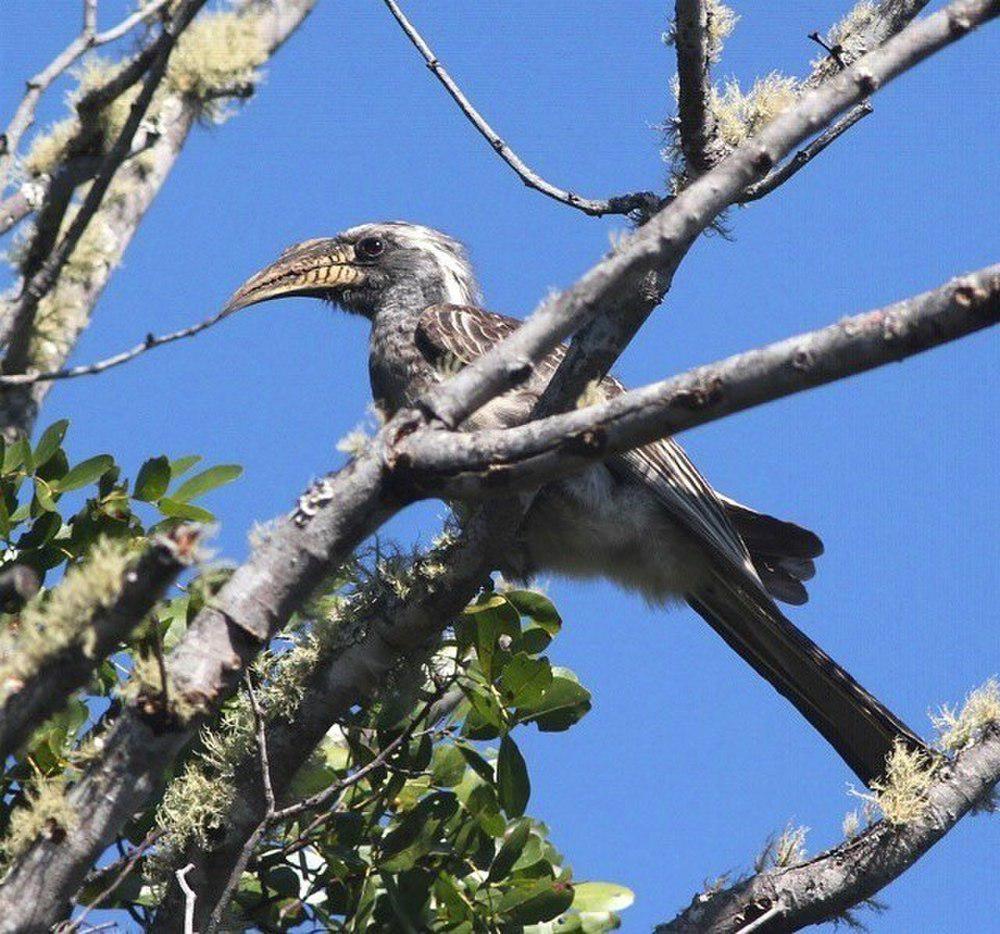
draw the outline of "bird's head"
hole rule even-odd
[[[367,224],[352,228],[332,238],[307,240],[288,249],[274,262],[247,280],[232,297],[225,310],[232,311],[272,299],[291,296],[317,297],[334,303],[349,311],[373,319],[384,310],[394,308],[420,311],[433,304],[479,304],[479,289],[462,245],[447,235],[427,227],[398,221]]]

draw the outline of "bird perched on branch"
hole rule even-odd
[[[741,657],[794,704],[866,784],[882,774],[895,742],[922,746],[913,733],[785,617],[774,600],[800,605],[808,598],[803,582],[810,578],[823,545],[814,533],[734,502],[714,491],[675,441],[668,438],[609,458],[604,462],[542,488],[525,517],[510,565],[526,576],[541,570],[577,577],[606,577],[656,603],[685,599]],[[521,322],[481,309],[478,285],[461,244],[438,231],[400,221],[357,226],[333,238],[310,240],[290,248],[275,262],[248,280],[233,296],[228,311],[285,296],[318,296],[370,321],[369,362],[371,383],[376,403],[386,415],[413,404],[433,384],[452,375],[513,332]],[[536,365],[530,379],[474,412],[462,427],[472,429],[507,427],[525,421],[566,351],[561,345]],[[595,391],[605,397],[625,391],[620,383],[607,376]]]

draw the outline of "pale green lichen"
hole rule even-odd
[[[707,19],[707,34],[709,58],[714,63],[720,60],[724,42],[732,33],[739,19],[739,15],[731,8],[719,0],[708,0],[706,5]]]
[[[253,88],[261,79],[260,67],[267,61],[269,51],[256,17],[248,12],[243,14],[227,10],[219,10],[204,14],[193,22],[181,37],[171,57],[166,79],[167,90],[201,103],[203,114],[216,121],[226,117],[226,110],[219,98]]]
[[[974,743],[986,729],[1000,725],[1000,682],[996,677],[992,677],[984,684],[970,693],[959,711],[944,705],[937,715],[931,716],[939,735],[939,742],[942,748],[950,752],[957,752]]]
[[[940,762],[921,750],[912,749],[898,740],[887,760],[885,776],[871,782],[872,794],[861,793],[860,797],[875,804],[890,824],[905,824],[918,820],[926,811],[928,803],[927,793],[933,782]]]
[[[94,632],[90,624],[93,614],[114,602],[121,590],[125,573],[131,562],[134,553],[130,543],[102,538],[94,545],[85,561],[72,567],[58,586],[34,598],[22,611],[20,627],[0,644],[0,697],[5,698],[19,690],[44,661],[75,646],[89,656],[94,650]]]
[[[879,27],[885,18],[877,5],[869,0],[862,0],[839,21],[830,28],[825,37],[826,45],[837,51],[837,56],[832,56],[825,52],[817,57],[811,62],[814,80],[825,80],[841,70],[841,61],[845,65],[850,65],[881,41],[884,37],[884,30]]]
[[[793,826],[789,824],[781,834],[776,837],[771,837],[767,840],[763,849],[755,861],[755,869],[758,873],[770,868],[786,868],[805,861],[806,855],[805,840],[810,828],[803,826]]]
[[[716,124],[716,130],[719,137],[728,147],[735,148],[740,146],[795,102],[798,92],[798,83],[796,79],[773,72],[762,78],[758,78],[749,92],[745,93],[735,80],[727,81],[721,90],[717,87],[712,89],[709,105]]]
[[[27,805],[16,809],[12,812],[8,832],[0,845],[3,865],[9,865],[24,853],[34,841],[40,837],[55,840],[61,839],[76,829],[78,817],[65,795],[65,780],[60,778],[51,780],[40,779],[37,786],[26,793]]]
[[[706,7],[706,32],[708,57],[712,63],[718,62],[721,57],[724,42],[732,33],[739,19],[739,15],[731,8],[719,0],[707,0]],[[674,45],[677,37],[676,23],[671,23],[670,28],[663,35],[663,41],[668,45]]]

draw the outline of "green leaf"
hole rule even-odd
[[[197,464],[203,459],[201,455],[189,455],[180,457],[175,460],[170,462],[171,475],[174,480]]]
[[[512,921],[519,924],[530,924],[550,920],[569,908],[573,899],[573,886],[567,883],[553,880],[539,880],[526,885],[518,885],[505,892],[497,907],[499,912],[506,915]]]
[[[487,878],[488,883],[503,880],[508,874],[521,855],[530,834],[531,824],[530,819],[524,818],[513,824],[506,834],[502,844],[490,868]]]
[[[90,458],[76,465],[54,484],[53,488],[60,492],[67,492],[81,488],[97,480],[114,465],[114,460],[110,455],[102,454]]]
[[[187,502],[236,479],[242,474],[243,468],[238,465],[219,465],[196,474],[185,482],[172,494],[171,499],[180,502]]]
[[[511,590],[503,593],[507,600],[517,609],[519,613],[530,618],[537,624],[543,628],[551,635],[555,635],[561,627],[562,621],[560,616],[555,607],[549,599],[536,591],[520,590]]]
[[[513,739],[508,735],[502,738],[497,763],[497,781],[500,802],[508,817],[515,818],[523,815],[530,796],[530,783],[525,760]]]
[[[0,536],[6,539],[9,538],[12,526],[9,513],[6,502],[6,498],[0,494]]]
[[[465,772],[466,762],[461,750],[454,745],[438,746],[434,751],[431,769],[431,779],[434,784],[441,787],[453,787],[461,782]]]
[[[535,722],[540,730],[544,732],[564,731],[582,718],[590,708],[590,694],[567,669],[554,667],[552,681],[538,702],[523,709],[518,709],[517,716],[523,722]]]
[[[475,637],[477,658],[487,681],[493,682],[493,661],[497,640],[500,634],[502,626],[500,618],[491,610],[489,611],[481,612],[475,617],[476,633]]]
[[[587,882],[574,885],[574,895],[572,906],[576,910],[584,912],[616,912],[624,910],[633,904],[635,897],[633,892],[625,886],[603,882]]]
[[[473,748],[465,743],[456,745],[468,765],[480,778],[492,784],[495,780],[495,774],[493,766],[485,759]]]
[[[147,460],[140,469],[135,481],[134,498],[144,501],[151,502],[160,499],[165,493],[168,487],[172,476],[170,463],[164,455]]]
[[[491,785],[481,784],[473,788],[466,799],[464,805],[467,811],[474,816],[484,831],[492,837],[499,837],[504,833],[507,823],[500,812],[500,806],[495,791]]]
[[[33,460],[35,467],[43,465],[58,449],[64,437],[69,423],[67,419],[62,419],[49,426],[43,433],[34,451]]]
[[[14,443],[7,446],[4,453],[3,472],[6,474],[23,467],[25,472],[30,472],[32,468],[31,448],[26,437],[20,436]]]
[[[551,667],[547,659],[532,658],[522,652],[517,652],[501,671],[500,681],[506,703],[518,707],[529,707],[540,702],[546,689],[551,685],[552,679]]]
[[[51,486],[36,476],[34,482],[34,496],[40,507],[49,512],[57,512],[57,508],[53,499],[52,490]]]
[[[200,522],[212,522],[216,519],[212,513],[198,506],[185,502],[180,502],[172,498],[163,497],[158,501],[157,506],[161,513],[168,517]]]

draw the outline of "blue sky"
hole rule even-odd
[[[325,0],[274,63],[259,96],[231,123],[196,133],[106,293],[73,361],[84,362],[211,314],[241,281],[289,244],[370,220],[402,217],[442,228],[468,242],[492,309],[525,316],[550,288],[565,287],[599,258],[621,221],[590,219],[526,190],[467,125],[376,0]],[[713,424],[682,439],[708,478],[731,496],[815,528],[827,543],[809,603],[791,617],[916,728],[928,732],[927,710],[955,701],[1000,668],[996,453],[997,336],[988,332],[911,361]],[[768,835],[791,823],[808,825],[810,852],[837,841],[852,776],[815,733],[689,611],[657,612],[606,584],[547,583],[567,623],[554,651],[594,692],[594,711],[568,734],[524,737],[533,777],[532,813],[548,822],[579,877],[619,881],[638,893],[623,929],[638,932],[672,916],[709,877],[746,869]],[[617,367],[634,385],[921,291],[998,259],[1000,29],[992,26],[933,58],[875,97],[875,112],[779,193],[728,218],[734,241],[702,237],[678,273],[672,291]],[[71,418],[70,455],[111,451],[133,472],[147,455],[192,453],[246,466],[246,477],[211,500],[223,522],[216,544],[220,555],[240,559],[251,523],[286,510],[307,481],[340,461],[334,442],[365,417],[368,394],[363,325],[314,302],[291,300],[250,310],[209,333],[99,377],[58,385],[42,419]],[[554,182],[593,197],[660,185],[665,175],[658,126],[671,108],[672,53],[661,44],[667,3],[502,0],[463,4],[411,0],[408,11],[467,92],[522,157]],[[982,816],[965,822],[882,896],[891,912],[864,916],[872,931],[988,930],[996,925],[999,824]],[[742,18],[717,72],[746,81],[774,69],[801,75],[816,51],[805,34],[828,27],[847,7],[839,3],[755,4],[735,3]],[[30,0],[5,0],[0,20],[0,114],[13,111],[20,84],[68,40],[76,21]],[[444,509],[433,502],[411,510],[390,527],[404,543],[428,538]],[[121,2],[101,6],[109,25]],[[62,113],[57,99],[42,116]]]

